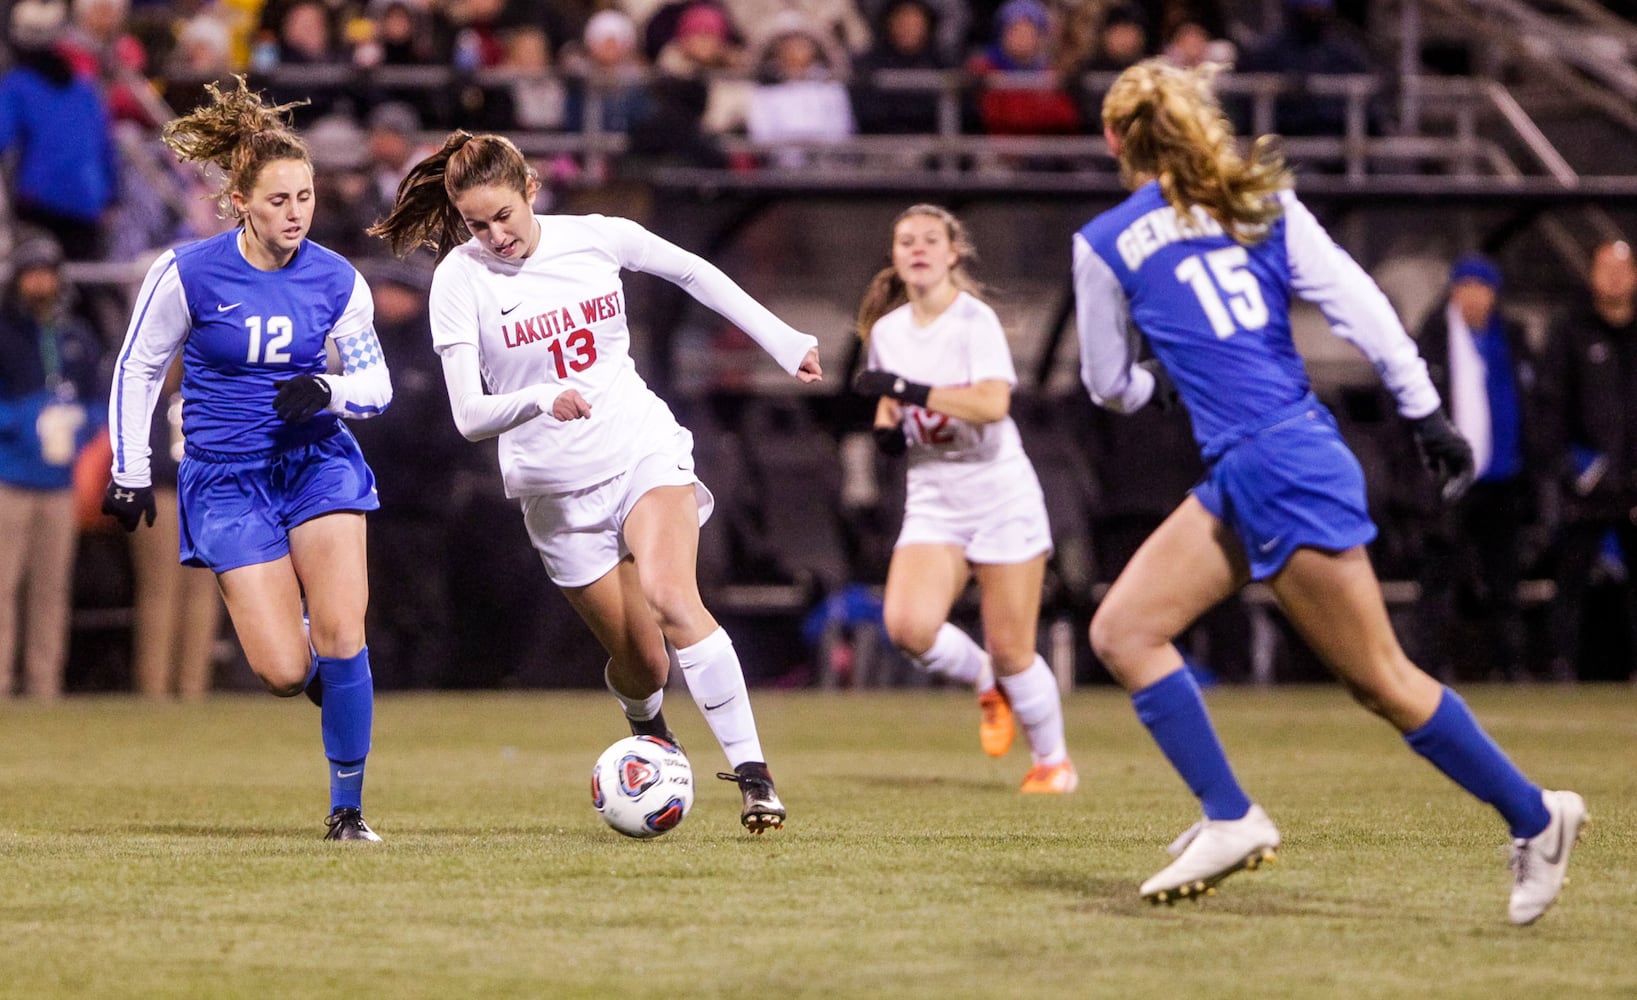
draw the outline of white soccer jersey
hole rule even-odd
[[[599,483],[631,467],[637,460],[667,446],[679,424],[636,371],[631,356],[626,299],[619,271],[627,268],[665,277],[745,330],[791,374],[817,342],[779,320],[712,265],[622,218],[591,216],[540,216],[541,236],[534,253],[519,262],[499,258],[474,239],[452,251],[435,272],[430,299],[434,345],[447,361],[462,344],[476,347],[484,386],[492,396],[519,399],[500,423],[500,465],[509,497],[568,492]],[[548,413],[553,400],[569,389],[577,390],[591,406],[591,417],[560,422]],[[459,423],[458,386],[450,385]]]
[[[1004,331],[992,307],[964,291],[932,322],[924,327],[916,326],[909,303],[882,316],[873,326],[869,342],[868,367],[893,372],[909,380],[935,386],[965,386],[998,379],[1014,386],[1018,380]],[[909,441],[909,484],[913,495],[919,486],[972,487],[975,475],[998,485],[1036,481],[1011,417],[987,424],[976,424],[904,403],[903,429]],[[995,498],[986,489],[984,497],[972,497],[976,502]]]

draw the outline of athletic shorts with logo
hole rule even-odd
[[[691,432],[680,427],[665,448],[642,457],[629,470],[594,485],[561,493],[525,496],[519,499],[528,534],[554,584],[564,588],[577,588],[591,584],[615,568],[630,552],[624,537],[624,524],[639,499],[655,488],[667,486],[693,486],[698,509],[698,524],[704,525],[714,509],[714,496],[695,475]]]

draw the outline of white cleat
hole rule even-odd
[[[1253,804],[1245,816],[1237,820],[1202,820],[1183,833],[1166,849],[1177,860],[1142,884],[1140,895],[1154,904],[1170,904],[1180,899],[1214,894],[1214,887],[1230,875],[1241,870],[1253,870],[1274,860],[1281,841],[1279,832],[1260,806]]]
[[[1566,881],[1566,872],[1570,855],[1589,819],[1587,808],[1581,796],[1574,791],[1543,791],[1543,801],[1550,815],[1548,826],[1533,838],[1514,840],[1511,847],[1510,865],[1515,879],[1509,903],[1509,920],[1516,925],[1530,925],[1552,906]]]

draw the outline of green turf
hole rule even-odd
[[[1561,904],[1529,930],[1507,926],[1503,827],[1332,688],[1213,692],[1210,704],[1245,784],[1280,824],[1286,843],[1277,866],[1231,878],[1216,898],[1167,910],[1148,907],[1134,889],[1166,860],[1161,848],[1195,818],[1193,802],[1115,693],[1079,693],[1068,702],[1068,731],[1083,787],[1068,799],[1021,798],[1015,790],[1028,761],[1021,744],[997,763],[977,751],[973,701],[959,692],[755,695],[766,744],[792,819],[786,830],[755,839],[738,828],[736,789],[709,777],[723,763],[694,708],[678,697],[667,714],[695,758],[698,800],[683,826],[658,841],[630,842],[607,830],[588,805],[588,768],[620,726],[610,699],[589,694],[382,697],[365,809],[384,845],[320,842],[326,804],[316,711],[304,701],[234,695],[187,708],[108,698],[0,706],[0,996],[348,997],[1150,997],[1637,997],[1637,713],[1630,688],[1469,690],[1474,711],[1533,776],[1586,794],[1594,819]]]

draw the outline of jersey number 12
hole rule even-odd
[[[1248,269],[1248,253],[1243,246],[1233,245],[1186,258],[1175,269],[1176,279],[1191,286],[1218,339],[1225,339],[1237,332],[1259,330],[1267,325],[1269,313],[1256,278]]]
[[[288,363],[292,357],[286,349],[293,339],[293,325],[291,319],[285,316],[273,316],[266,319],[266,342],[263,344],[263,316],[249,316],[244,319],[249,332],[247,362],[266,364]]]

